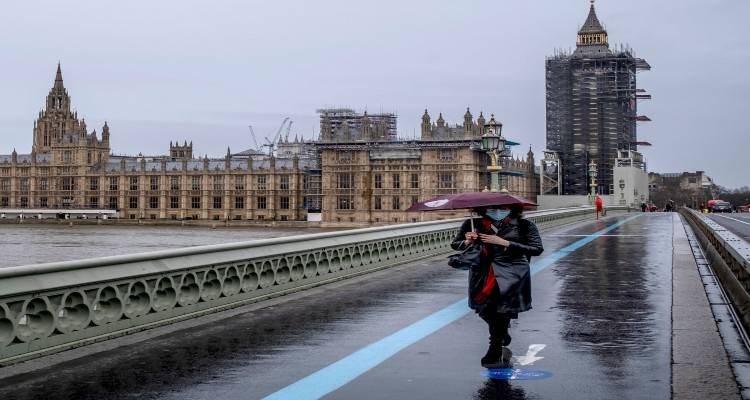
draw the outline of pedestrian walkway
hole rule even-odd
[[[298,399],[322,397],[329,399],[497,399],[580,399],[667,399],[672,394],[672,295],[675,231],[683,227],[676,213],[632,213],[543,231],[545,253],[532,261],[533,310],[522,314],[511,328],[516,364],[525,373],[515,377],[535,379],[493,380],[478,363],[487,346],[486,325],[465,307],[466,272],[447,268],[443,255],[233,311],[226,317],[191,322],[191,326],[139,342],[131,338],[129,344],[0,381],[0,397],[4,399],[60,398],[251,399]],[[730,369],[717,370],[722,385],[733,381]],[[702,325],[707,335],[712,333],[710,325]],[[712,342],[716,355],[723,350]]]

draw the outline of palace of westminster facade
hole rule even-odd
[[[110,150],[110,129],[106,122],[99,133],[87,130],[86,123],[73,112],[59,65],[54,84],[34,125],[31,154],[0,155],[0,213],[5,209],[116,209],[120,218],[159,220],[219,220],[304,221],[317,212],[325,225],[359,225],[412,222],[445,217],[452,214],[405,212],[412,203],[444,194],[484,190],[488,184],[488,156],[476,147],[486,124],[481,112],[475,123],[468,108],[462,125],[448,126],[440,115],[434,124],[426,110],[422,118],[421,139],[404,140],[394,137],[395,117],[359,115],[350,110],[322,110],[320,139],[314,142],[282,141],[273,156],[250,150],[217,158],[194,158],[192,143],[171,143],[168,156],[114,156]],[[510,193],[534,199],[539,189],[533,154],[530,149],[525,159],[507,159],[502,167],[515,173],[505,183]]]

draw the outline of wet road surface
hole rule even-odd
[[[672,218],[670,214],[653,213],[640,216],[565,255],[533,277],[533,309],[512,323],[514,355],[524,355],[531,344],[544,344],[536,362],[524,368],[552,373],[547,379],[519,381],[494,381],[485,377],[479,362],[487,347],[486,324],[471,313],[420,340],[325,397],[331,399],[455,399],[668,398],[670,393],[670,326]],[[443,256],[380,272],[334,288],[207,325],[179,331],[140,343],[81,358],[28,374],[0,381],[0,399],[74,398],[79,399],[256,399],[269,395],[381,339],[466,297],[466,272],[448,269]],[[545,253],[532,262],[539,263],[562,248],[629,216],[615,216],[604,220],[573,225],[544,232]]]
[[[706,215],[715,222],[723,226],[740,237],[750,242],[750,213],[712,213]]]

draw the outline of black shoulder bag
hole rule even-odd
[[[448,265],[457,269],[464,270],[477,269],[480,264],[480,259],[482,248],[482,244],[475,243],[460,253],[454,254],[448,257]]]

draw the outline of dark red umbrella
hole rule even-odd
[[[524,207],[534,207],[538,205],[522,197],[496,192],[467,192],[465,193],[439,196],[426,201],[414,203],[411,207],[406,210],[411,212],[422,211],[428,211],[451,210],[510,205],[520,205]]]

